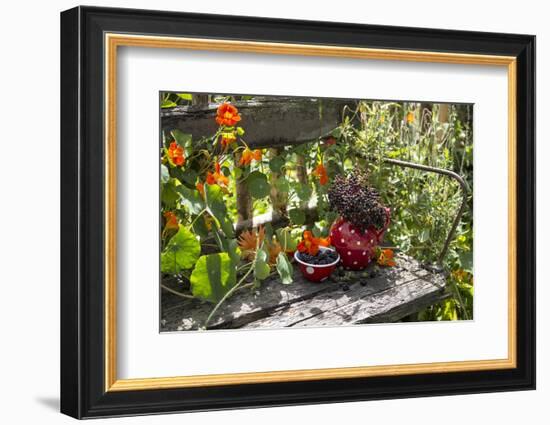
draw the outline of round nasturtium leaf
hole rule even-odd
[[[288,212],[289,217],[293,224],[298,225],[302,225],[304,224],[306,219],[304,211],[300,209],[296,208],[292,209],[291,208]]]
[[[254,277],[258,280],[264,280],[269,276],[270,272],[270,267],[267,261],[268,256],[264,249],[260,249],[257,253],[254,263]]]
[[[258,171],[254,171],[248,176],[247,180],[247,185],[250,193],[253,197],[259,199],[268,196],[270,192],[270,186],[267,179],[266,175]]]
[[[287,179],[283,177],[279,177],[275,182],[275,186],[279,192],[287,193],[290,191],[290,187],[289,183]]]
[[[236,273],[234,264],[228,254],[224,252],[214,254],[204,255],[199,258],[193,271],[190,278],[192,292],[194,296],[214,303],[218,303],[236,283]]]
[[[187,228],[180,224],[178,232],[170,239],[161,255],[161,271],[164,273],[176,274],[185,269],[189,269],[193,267],[200,255],[200,244],[195,235]]]
[[[270,160],[269,165],[271,171],[276,172],[281,172],[282,167],[285,165],[285,160],[282,156],[277,156]]]

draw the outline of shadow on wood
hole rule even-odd
[[[398,266],[376,269],[372,266],[364,272],[354,272],[353,278],[348,282],[328,281],[320,283],[312,283],[304,280],[296,269],[294,276],[294,282],[289,285],[283,285],[277,275],[267,279],[258,290],[243,289],[238,291],[223,304],[210,322],[209,329],[304,327],[309,326],[335,326],[368,323],[379,323],[394,322],[421,310],[426,307],[449,297],[450,293],[445,290],[445,279],[442,274],[432,273],[421,267],[420,263],[410,257],[400,254],[396,256]],[[214,305],[194,299],[184,299],[166,292],[162,295],[162,314],[161,331],[193,330],[202,327]]]

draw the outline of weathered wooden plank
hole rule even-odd
[[[330,311],[377,293],[420,279],[434,279],[433,275],[422,269],[419,263],[409,257],[399,255],[397,259],[398,267],[381,269],[375,277],[368,278],[362,277],[362,272],[357,272],[357,277],[350,283],[325,282],[317,284],[304,281],[296,269],[295,274],[295,282],[290,285],[282,285],[277,277],[273,277],[264,282],[259,290],[254,291],[246,290],[239,291],[225,303],[221,307],[208,328],[270,327],[296,326],[298,322],[311,318],[323,312]],[[163,294],[162,331],[170,331],[196,329],[202,327],[214,305],[195,300],[184,299],[168,294]],[[393,317],[400,312],[394,309]]]
[[[241,124],[246,131],[244,138],[250,147],[273,147],[308,142],[327,135],[341,123],[342,113],[344,106],[354,107],[356,101],[345,99],[322,99],[275,97],[257,98],[252,101],[243,101],[234,103],[240,111],[242,118]],[[206,106],[181,106],[161,110],[161,121],[163,130],[179,129],[185,133],[192,134],[195,139],[202,137],[212,137],[216,132],[218,126],[215,121],[216,111],[218,104],[210,104]]]
[[[273,277],[263,282],[259,290],[253,291],[245,289],[237,292],[223,304],[209,324],[209,328],[232,327],[239,327],[249,322],[266,316],[275,307],[298,301],[307,297],[311,297],[321,292],[331,289],[328,282],[317,284],[313,284],[303,281],[296,270],[294,283],[290,285],[283,285],[278,278]],[[196,329],[202,327],[214,305],[196,300],[182,299],[176,300],[176,304],[163,303],[163,318],[164,323],[163,330],[183,330]],[[173,301],[175,297],[166,297]]]
[[[392,287],[331,310],[323,312],[308,319],[299,322],[299,327],[316,326],[337,326],[388,321],[394,321],[422,308],[443,299],[446,295],[444,291],[444,280],[435,278],[431,280],[419,279]]]
[[[266,318],[254,321],[244,326],[247,328],[273,328],[297,326],[301,326],[301,323],[321,314],[331,311],[377,293],[385,291],[393,287],[410,283],[429,275],[428,271],[422,270],[412,272],[405,270],[401,270],[396,274],[395,279],[389,279],[389,273],[384,273],[376,277],[361,281],[357,281],[347,286],[344,291],[340,285],[337,290],[319,294],[311,298],[285,306],[280,307]],[[331,325],[328,322],[318,325]]]

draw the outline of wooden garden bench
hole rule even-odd
[[[440,273],[434,273],[423,268],[419,262],[402,254],[397,254],[396,259],[397,265],[393,267],[380,267],[371,265],[364,271],[352,272],[349,281],[343,281],[334,273],[330,280],[320,283],[311,283],[302,278],[299,270],[295,266],[294,283],[287,285],[282,284],[276,275],[264,281],[259,289],[244,288],[235,292],[218,310],[209,323],[208,329],[246,328],[244,329],[319,326],[335,326],[371,323],[394,322],[421,310],[450,296],[445,287],[445,277]],[[215,305],[203,302],[196,299],[186,299],[170,293],[164,293],[162,299],[161,331],[171,331],[194,330],[201,328]]]
[[[296,267],[293,284],[283,285],[277,275],[264,281],[258,290],[240,289],[221,305],[209,324],[208,329],[241,328],[268,328],[318,326],[332,326],[397,321],[451,296],[445,288],[444,274],[429,271],[413,258],[400,254],[396,256],[397,266],[388,268],[371,267],[365,272],[371,276],[364,277],[365,271],[356,272],[345,282],[334,273],[329,281],[316,284],[304,281]],[[342,110],[353,105],[353,101],[341,99],[282,98],[257,98],[253,100],[237,102],[236,105],[246,118],[246,137],[251,147],[275,150],[285,145],[298,145],[328,135],[342,120]],[[196,138],[209,137],[217,130],[215,118],[217,105],[205,103],[166,109],[161,112],[162,130],[167,131],[177,129]],[[195,299],[186,299],[163,290],[162,304],[161,331],[171,331],[200,329],[214,306]],[[284,211],[285,204],[281,206],[276,189],[271,190],[270,198],[274,212],[283,209],[283,214],[258,217],[253,216],[251,199],[245,185],[237,185],[236,191],[238,212],[237,232],[269,221],[274,228],[286,225]],[[467,202],[467,188],[462,178],[452,171],[388,158],[385,162],[392,165],[445,175],[458,183],[462,191],[463,200],[436,263],[441,265]],[[297,177],[299,182],[306,182],[305,169],[299,165],[301,157],[297,154]],[[310,225],[314,220],[314,211],[306,210],[306,220]],[[280,117],[284,117],[285,125],[280,125]],[[171,288],[176,291],[181,290],[177,285]]]

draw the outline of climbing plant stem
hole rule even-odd
[[[216,312],[219,308],[225,301],[228,297],[229,297],[235,292],[248,276],[252,271],[254,268],[254,264],[251,264],[250,268],[234,287],[229,290],[215,306],[212,311],[211,311],[204,324],[204,328],[206,329],[210,321]]]

